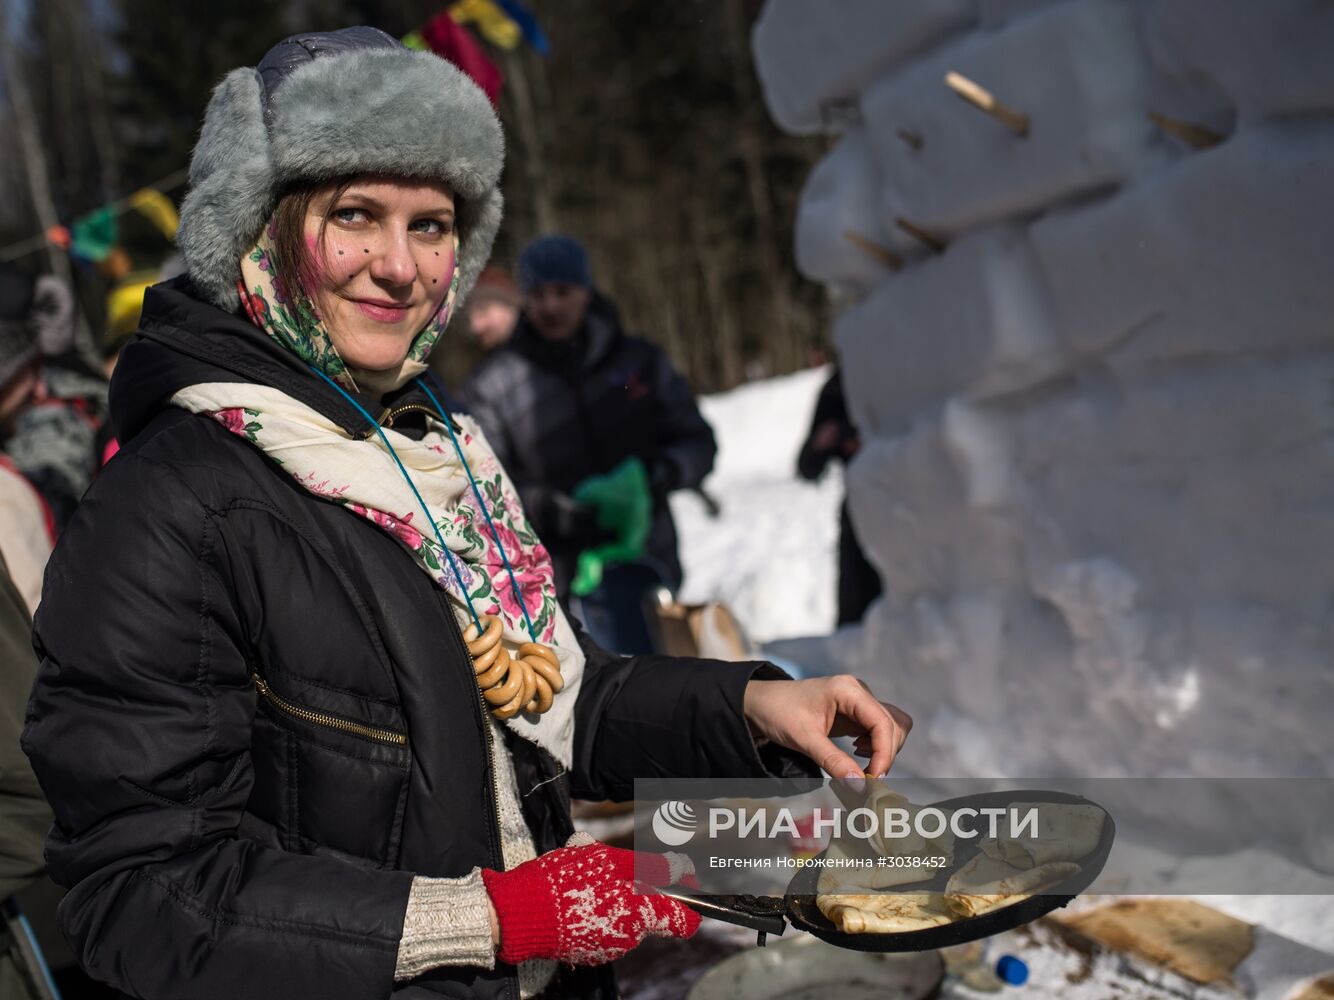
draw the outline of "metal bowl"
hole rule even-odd
[[[938,952],[894,953],[848,952],[805,934],[761,948],[754,948],[725,959],[697,981],[688,994],[688,1000],[826,1000],[834,996],[842,1000],[927,1000],[938,995],[945,968]]]

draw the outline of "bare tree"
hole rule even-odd
[[[49,185],[45,153],[33,111],[27,82],[21,71],[21,63],[9,33],[7,16],[0,16],[0,50],[6,70],[6,84],[30,198],[38,222],[44,233],[58,224],[58,216]],[[71,278],[68,260],[63,251],[47,245],[46,254],[51,272],[68,284]]]

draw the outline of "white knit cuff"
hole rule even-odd
[[[684,877],[696,874],[696,870],[692,859],[687,855],[677,852],[664,852],[662,856],[667,861],[669,872],[669,884],[674,885],[679,884]]]
[[[489,913],[489,898],[477,867],[462,878],[439,878],[413,877],[398,953],[395,980],[406,980],[435,967],[446,965],[471,965],[490,969],[494,967],[495,957]]]

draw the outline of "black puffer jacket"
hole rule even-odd
[[[469,658],[444,597],[395,540],[367,521],[307,492],[263,454],[210,419],[165,406],[176,389],[204,381],[248,381],[277,387],[360,435],[369,432],[351,406],[248,322],[198,301],[184,277],[149,291],[140,336],[126,349],[113,385],[112,404],[123,445],[75,515],[50,564],[34,633],[41,663],[23,742],[57,818],[47,846],[51,873],[70,889],[60,919],[88,971],[136,997],[205,1000],[389,997],[411,875],[452,876],[501,864],[487,731]],[[526,816],[540,852],[560,845],[571,830],[568,796],[628,799],[635,776],[814,773],[805,758],[756,752],[741,712],[743,688],[752,675],[783,676],[773,666],[649,658],[617,659],[589,645],[586,677],[578,701],[574,770],[550,782],[560,766],[533,744],[509,737]],[[394,997],[518,997],[513,967],[441,969],[393,991]],[[610,969],[566,973],[568,996],[610,996]]]
[[[646,549],[675,590],[682,580],[675,528],[667,501],[669,491],[699,486],[712,467],[717,447],[711,429],[700,413],[690,387],[662,350],[645,340],[625,334],[612,304],[595,294],[582,330],[568,343],[546,342],[522,317],[509,344],[490,355],[464,385],[461,392],[522,497],[527,513],[552,556],[558,586],[564,595],[579,552],[579,544],[558,534],[548,498],[549,490],[568,493],[586,477],[608,472],[629,456],[638,456],[647,466],[654,491],[654,514]]]

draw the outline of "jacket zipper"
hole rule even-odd
[[[421,404],[413,403],[388,408],[379,415],[378,422],[382,427],[392,427],[393,421],[403,414],[414,412],[420,412],[431,417],[439,417],[434,409]],[[446,413],[453,430],[457,433],[462,433],[462,428],[454,419],[452,414]],[[370,429],[364,436],[369,437],[375,433],[374,429]]]
[[[407,745],[406,735],[391,730],[369,726],[331,715],[314,711],[295,705],[273,692],[265,680],[257,672],[254,676],[255,687],[259,695],[280,711],[286,714],[312,724],[322,726],[376,741],[400,746]]]
[[[474,683],[480,724],[484,735],[487,751],[486,766],[491,776],[490,787],[491,821],[488,830],[488,838],[499,867],[503,871],[505,865],[502,846],[499,842],[499,792],[494,749],[494,737],[488,717],[489,709],[480,688]],[[450,632],[455,638],[466,663],[471,666],[472,659],[453,611],[448,605],[448,598],[445,598],[445,614],[450,626]],[[507,985],[505,996],[514,995],[518,990],[511,990]],[[517,987],[517,974],[509,980]]]
[[[500,871],[504,871],[504,850],[500,845],[500,781],[496,775],[495,737],[491,732],[491,721],[487,719],[487,712],[491,711],[482,695],[482,689],[475,684],[471,686],[478,695],[476,702],[483,734],[487,741],[487,771],[491,771],[491,825],[487,832],[496,861],[500,866]],[[472,657],[468,651],[468,644],[463,642],[463,633],[446,598],[446,608],[444,612],[450,621],[450,631],[458,641],[463,653],[463,661],[472,667]],[[504,996],[518,996],[518,989],[509,989],[511,984],[518,988],[519,979],[517,971],[504,992]]]
[[[479,719],[487,747],[487,758],[486,763],[491,779],[490,783],[492,815],[492,830],[499,831],[499,792],[494,749],[494,737],[488,715],[489,709],[480,689],[474,682]],[[446,607],[446,613],[452,627],[451,631],[456,638],[467,663],[471,666],[471,657],[462,636],[461,630],[454,618],[452,610]],[[498,842],[493,841],[496,857],[503,871],[504,861],[503,852]]]

